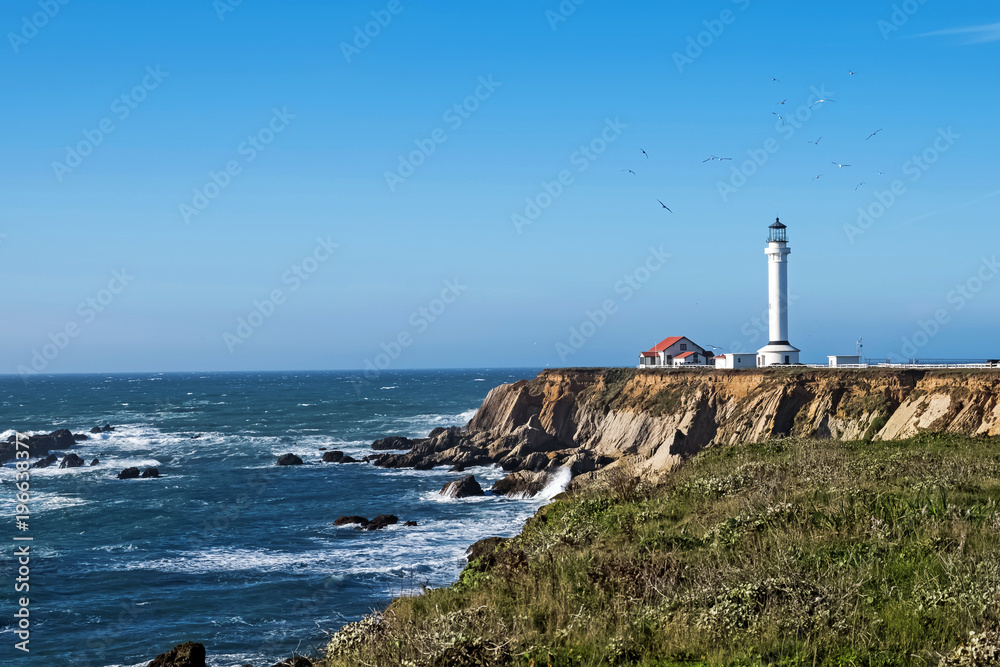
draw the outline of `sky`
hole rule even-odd
[[[236,1],[188,0],[160,3],[11,0],[0,13],[3,141],[0,148],[1,373],[130,372],[365,369],[635,365],[639,353],[667,336],[684,335],[719,351],[752,351],[766,343],[767,271],[764,249],[768,225],[779,215],[789,234],[790,339],[807,363],[854,352],[858,338],[871,358],[1000,358],[998,253],[1000,16],[995,3],[925,0],[818,3],[723,0],[701,2],[550,0],[532,3]]]

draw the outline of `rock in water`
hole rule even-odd
[[[543,472],[520,471],[511,473],[494,483],[490,490],[493,494],[514,498],[532,498],[544,489],[549,480],[549,475]]]
[[[441,495],[451,498],[460,498],[485,495],[483,490],[473,475],[468,475],[457,480],[445,484],[441,491]]]
[[[345,455],[342,451],[336,450],[332,450],[324,453],[322,458],[323,462],[332,463],[355,463],[359,461],[348,455]]]
[[[91,434],[98,434],[102,433],[102,428],[98,426],[94,426],[90,431]]]
[[[140,470],[136,467],[131,467],[124,470],[118,474],[118,479],[135,479],[140,477]]]
[[[46,468],[53,464],[58,460],[56,454],[50,454],[31,465],[31,468]]]
[[[159,473],[157,468],[153,467],[149,467],[142,472],[141,477],[144,478],[159,478]]]
[[[280,456],[276,464],[280,466],[295,465],[302,465],[303,463],[302,459],[296,455],[292,453],[287,453],[287,454]]]
[[[356,524],[368,524],[368,519],[364,517],[360,516],[352,515],[354,516],[342,516],[335,520],[334,525],[341,526],[339,525]]]
[[[91,461],[90,466],[96,466],[100,464],[100,462],[98,458],[95,458]]]
[[[83,459],[74,453],[67,454],[60,463],[60,468],[73,468],[83,466],[85,462]]]
[[[373,531],[387,527],[389,525],[393,525],[398,523],[398,517],[394,515],[378,515],[370,521],[358,527],[361,529]]]
[[[89,436],[85,434],[79,433],[77,434],[73,434],[73,437],[75,441],[82,441],[89,440]]]
[[[204,645],[194,642],[188,642],[177,646],[172,650],[166,653],[158,655],[154,660],[149,663],[148,667],[206,667],[206,653]]]
[[[377,450],[409,450],[414,445],[414,441],[404,437],[398,436],[391,436],[374,441],[372,445],[372,449]]]

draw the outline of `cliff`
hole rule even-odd
[[[686,456],[712,445],[752,443],[782,436],[845,440],[873,439],[896,440],[927,431],[977,436],[1000,435],[1000,373],[995,371],[913,370],[762,369],[742,371],[657,371],[629,369],[565,369],[544,371],[534,379],[500,386],[492,390],[466,429],[466,433],[487,432],[499,436],[514,434],[528,423],[537,423],[546,433],[580,457],[617,459],[632,454],[649,474],[669,471]]]

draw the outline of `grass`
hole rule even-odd
[[[345,665],[480,666],[614,665],[673,666],[717,665],[858,666],[999,664],[1000,647],[1000,440],[927,435],[896,442],[845,442],[786,439],[751,446],[707,449],[690,460],[661,487],[641,487],[618,475],[604,488],[564,496],[538,511],[517,537],[477,544],[468,566],[454,586],[394,601],[386,610],[338,633],[330,644],[324,667]]]

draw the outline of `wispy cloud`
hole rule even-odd
[[[1000,41],[1000,22],[996,23],[948,29],[930,32],[918,35],[916,37],[928,37],[958,35],[967,36],[966,44],[978,44],[996,41]]]

